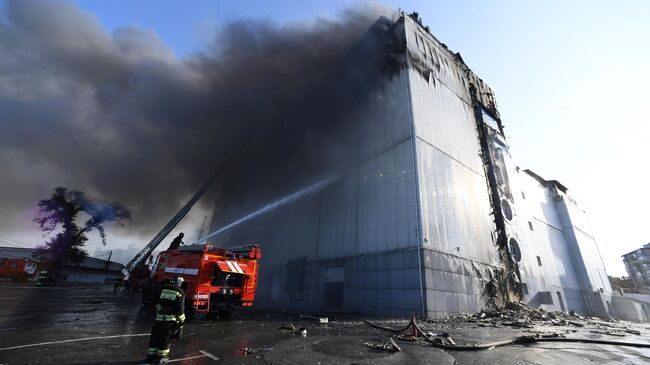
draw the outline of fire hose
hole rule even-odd
[[[522,336],[507,340],[486,343],[476,344],[455,345],[447,344],[437,341],[426,333],[421,328],[413,317],[407,326],[403,328],[393,328],[382,326],[365,319],[362,320],[371,327],[396,333],[402,332],[412,327],[418,335],[422,336],[425,340],[434,346],[445,350],[460,351],[484,350],[496,347],[519,344],[520,345],[542,342],[562,342],[579,343],[600,344],[622,346],[645,348],[650,348],[650,343],[639,343],[620,341],[593,339],[557,337]]]
[[[491,348],[512,345],[523,345],[535,343],[548,342],[582,343],[591,344],[597,344],[645,348],[650,348],[650,343],[640,343],[609,340],[557,337],[522,336],[507,340],[477,344],[452,345],[443,343],[429,336],[417,323],[414,315],[410,321],[405,327],[395,328],[381,325],[361,317],[339,314],[336,315],[340,317],[359,320],[371,327],[389,332],[397,333],[401,333],[411,328],[415,329],[416,334],[422,337],[429,343],[438,348],[454,351],[465,351],[486,350]],[[295,314],[294,312],[286,311],[276,310],[271,312],[286,314]],[[307,315],[300,315],[301,318],[316,319],[319,317]]]

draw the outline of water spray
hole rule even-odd
[[[196,244],[205,241],[209,238],[214,236],[253,218],[266,213],[288,203],[295,201],[304,196],[312,194],[320,190],[331,183],[339,177],[331,177],[319,181],[314,184],[299,190],[289,195],[268,204],[263,207],[236,220],[224,226],[193,242],[192,244]]]

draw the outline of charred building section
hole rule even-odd
[[[606,296],[612,290],[596,277],[605,274],[589,229],[576,222],[576,207],[565,192],[551,190],[552,183],[539,178],[537,186],[513,165],[493,93],[465,64],[462,58],[432,36],[415,15],[398,14],[392,19],[380,18],[307,98],[307,102],[315,108],[303,108],[295,118],[330,118],[321,130],[302,130],[303,141],[312,141],[317,148],[288,148],[285,160],[279,164],[285,183],[268,186],[262,178],[250,195],[265,199],[233,199],[224,194],[216,203],[210,230],[219,232],[208,241],[218,245],[260,244],[266,255],[261,263],[256,305],[267,307],[341,311],[394,316],[420,312],[431,318],[523,301],[537,306],[548,302],[539,298],[564,292],[562,306],[554,300],[557,309],[606,314]],[[527,237],[526,203],[519,193],[549,196],[554,209],[533,215],[555,233],[546,237]],[[563,267],[547,271],[534,267],[536,251]],[[603,271],[592,271],[592,261]],[[303,158],[314,153],[319,158]],[[332,91],[340,94],[332,100]]]

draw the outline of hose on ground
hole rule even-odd
[[[362,318],[358,318],[368,325],[374,328],[375,328],[396,333],[400,333],[405,331],[411,327],[413,322],[409,322],[405,327],[401,328],[393,328],[385,326],[380,325],[372,322],[369,320]]]
[[[521,345],[542,342],[554,342],[577,343],[599,344],[621,346],[645,348],[650,348],[650,344],[646,343],[639,343],[620,341],[593,339],[576,338],[554,337],[522,336],[507,340],[485,343],[477,344],[455,345],[445,344],[432,338],[426,333],[422,329],[413,318],[405,328],[392,328],[379,325],[372,322],[366,319],[361,319],[367,324],[375,328],[397,333],[403,332],[413,326],[419,335],[423,337],[425,341],[431,344],[435,347],[446,350],[459,351],[463,351],[484,350],[496,347],[519,344]]]
[[[495,347],[510,345],[515,343],[516,339],[507,340],[487,343],[480,344],[458,345],[450,345],[439,342],[433,339],[420,328],[413,319],[410,324],[416,329],[417,333],[421,335],[427,342],[431,343],[435,347],[447,350],[466,351],[479,350],[483,350]]]
[[[414,318],[404,327],[394,328],[383,326],[361,317],[337,314],[337,316],[359,320],[374,328],[395,333],[400,333],[405,331],[414,326],[418,334],[434,346],[446,350],[466,351],[477,350],[484,350],[496,347],[519,344],[522,345],[541,342],[555,342],[576,343],[599,344],[620,346],[646,348],[650,348],[650,344],[646,343],[638,343],[621,341],[577,338],[551,337],[520,336],[509,340],[478,344],[454,345],[445,344],[432,338],[420,328]],[[257,310],[259,311],[274,312],[286,314],[295,314],[295,312],[277,310],[273,311],[265,310]],[[317,319],[317,317],[306,315],[302,315],[304,318]]]
[[[556,338],[534,338],[531,342],[572,342],[598,344],[612,345],[623,346],[635,347],[646,348],[650,348],[650,344],[646,343],[639,343],[620,341],[607,340],[591,339],[569,338],[563,338],[560,337]],[[525,344],[525,341],[520,342]]]

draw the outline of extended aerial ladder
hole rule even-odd
[[[129,276],[137,267],[145,262],[145,261],[157,247],[188,213],[194,205],[208,189],[209,187],[222,171],[225,166],[222,166],[218,171],[209,178],[206,182],[161,230],[152,239],[125,267],[125,276]]]

